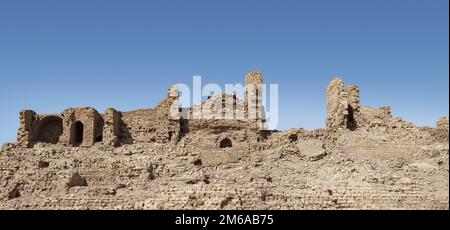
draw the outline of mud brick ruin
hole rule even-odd
[[[449,209],[448,117],[441,118],[434,127],[421,127],[392,116],[390,107],[372,108],[360,104],[359,86],[345,86],[341,78],[334,79],[326,89],[326,127],[318,130],[291,129],[283,132],[266,129],[264,109],[262,103],[263,78],[261,72],[251,72],[245,78],[245,96],[242,100],[233,95],[223,94],[211,96],[201,104],[188,108],[179,108],[179,93],[176,87],[169,88],[167,97],[154,108],[123,112],[110,108],[101,114],[93,108],[69,108],[58,114],[38,114],[31,110],[20,111],[20,124],[16,142],[3,145],[0,157],[0,209]]]
[[[97,143],[107,146],[120,146],[124,144],[145,143],[176,144],[188,133],[203,130],[210,130],[211,138],[218,141],[196,143],[197,147],[206,148],[220,147],[226,142],[236,142],[235,148],[251,143],[249,136],[262,136],[264,124],[262,100],[262,74],[258,72],[252,72],[246,76],[246,92],[244,101],[239,103],[235,95],[222,94],[213,96],[201,104],[192,108],[178,108],[179,93],[176,87],[169,88],[167,98],[158,104],[156,108],[126,112],[121,112],[111,108],[107,109],[103,115],[93,108],[69,108],[59,114],[40,115],[31,110],[20,111],[20,126],[17,138],[17,146],[28,148],[37,143],[43,143],[58,144],[69,147],[90,147]],[[189,113],[188,117],[183,118],[181,113]],[[245,136],[245,141],[239,141],[240,136]],[[232,102],[230,106],[224,105],[227,101]],[[226,109],[232,109],[233,112],[227,113]],[[237,116],[242,113],[242,120]],[[232,116],[226,118],[226,113]]]

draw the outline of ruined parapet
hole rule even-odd
[[[180,94],[178,87],[175,85],[173,86],[171,86],[168,90],[167,98],[178,99]]]
[[[197,119],[210,120],[218,119],[231,120],[237,119],[244,120],[243,101],[238,99],[235,94],[230,94],[222,93],[211,96],[206,100],[199,105],[195,105],[190,108],[188,112],[189,114],[189,118]]]
[[[160,143],[168,143],[172,141],[177,141],[180,133],[181,116],[179,98],[179,91],[177,86],[171,86],[167,92],[167,97],[158,104],[155,109],[144,109],[126,112],[121,112],[119,118],[119,142],[122,144],[131,144],[140,142],[149,143],[155,142]]]
[[[36,113],[34,111],[30,110],[24,110],[20,112],[20,124],[17,135],[17,145],[23,147],[30,147],[31,143],[33,139],[33,131],[32,133],[34,123],[37,121],[38,117]]]
[[[102,118],[96,110],[92,108],[70,108],[65,110],[62,114],[63,120],[63,133],[60,138],[60,143],[61,143],[67,146],[92,146],[96,141],[101,134],[97,130],[97,124]]]
[[[346,89],[345,91],[347,92],[347,100],[348,104],[351,108],[353,111],[358,112],[360,108],[360,94],[359,87],[354,85],[349,85]]]
[[[0,155],[6,154],[12,149],[16,147],[17,145],[13,143],[6,143],[4,144],[3,144],[0,150]]]
[[[172,120],[179,120],[180,118],[180,114],[179,89],[175,86],[171,86],[168,90],[167,98],[162,101],[157,105],[155,109],[157,112],[158,117],[164,118]]]
[[[196,114],[195,118],[200,118],[203,120],[219,119],[223,119],[223,100],[225,100],[225,95],[223,94],[217,94],[215,95],[207,97],[209,98],[200,104],[202,105],[196,105],[201,107],[200,108],[199,110],[198,107],[195,107],[195,113],[199,113],[201,114]]]
[[[378,108],[373,108],[365,106],[362,106],[360,110],[355,116],[356,121],[359,127],[385,127],[390,125],[395,121],[392,116],[391,108],[388,106],[386,106]]]
[[[326,128],[340,128],[353,130],[359,127],[366,127],[387,126],[393,122],[393,120],[390,107],[372,108],[360,105],[360,92],[358,86],[350,85],[345,88],[343,80],[339,78],[337,78],[331,81],[327,89],[327,109]]]
[[[168,89],[168,94],[166,99],[159,103],[155,110],[156,112],[156,118],[159,122],[159,125],[156,129],[156,142],[161,143],[166,143],[178,140],[180,132],[180,123],[181,117],[179,97],[179,89],[175,86],[173,86]]]
[[[103,139],[102,141],[104,145],[112,146],[116,146],[118,143],[118,138],[120,130],[119,124],[120,125],[119,119],[120,121],[120,116],[119,112],[112,108],[108,108],[105,112],[103,120],[104,120],[103,133]]]
[[[436,123],[436,127],[435,129],[431,129],[431,133],[434,137],[437,140],[448,143],[449,139],[449,118],[447,117],[441,117]]]
[[[237,98],[236,94],[224,93],[209,96],[207,100],[198,105],[191,106],[189,113],[189,117],[206,121],[209,120],[223,120],[235,122],[237,120],[246,122],[246,126],[251,129],[255,129],[262,130],[266,128],[265,121],[266,123],[265,110],[263,104],[263,93],[264,88],[263,81],[263,77],[261,72],[255,71],[246,75],[245,80],[245,92],[244,101]]]
[[[443,117],[439,119],[436,123],[436,127],[437,129],[446,130],[448,131],[449,129],[449,118],[447,117]]]

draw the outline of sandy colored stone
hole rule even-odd
[[[346,86],[341,78],[334,79],[326,89],[326,128],[310,131],[298,128],[282,132],[264,129],[265,120],[261,101],[263,77],[259,71],[246,75],[246,95],[242,100],[228,94],[214,95],[197,107],[179,109],[179,93],[176,87],[170,87],[166,98],[154,108],[131,111],[118,111],[110,107],[102,114],[91,108],[69,108],[58,114],[41,115],[27,109],[19,113],[20,123],[16,142],[3,145],[0,157],[0,209],[200,209],[259,209],[306,209],[310,210],[339,209],[449,209],[448,117],[438,120],[436,127],[419,127],[400,118],[392,118],[390,107],[372,108],[360,104],[360,88],[352,85]],[[230,114],[231,119],[219,119],[221,114]],[[249,106],[256,110],[249,112]]]

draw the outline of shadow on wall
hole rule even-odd
[[[231,148],[233,147],[232,142],[229,138],[224,138],[226,139],[221,140],[220,144],[220,148]]]
[[[131,133],[129,128],[126,124],[121,121],[120,128],[120,133],[118,137],[119,144],[133,144],[134,142],[134,140]]]
[[[83,142],[84,130],[84,126],[82,122],[78,121],[77,121],[72,125],[71,132],[71,144],[75,147],[76,147],[80,146]]]
[[[187,132],[188,134],[190,130],[189,129],[189,120],[187,119],[181,119],[180,122],[180,134],[178,139],[177,142],[181,140],[182,138],[186,136]]]
[[[46,143],[57,144],[61,135],[62,135],[63,131],[63,121],[61,117],[55,116],[47,116],[49,117],[45,117],[41,120],[39,122],[36,127],[35,135],[34,136],[36,137],[35,142],[42,142]]]
[[[356,130],[357,126],[357,121],[355,119],[354,114],[354,110],[352,106],[350,105],[349,104],[348,111],[347,120],[346,125],[348,129],[352,131]]]

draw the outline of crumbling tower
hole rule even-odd
[[[348,87],[344,87],[343,79],[337,78],[331,81],[327,89],[327,110],[326,127],[330,129],[336,129],[334,128],[343,129],[354,130],[361,127],[371,128],[374,127],[386,127],[392,125],[393,119],[390,107],[386,106],[378,108],[373,108],[366,106],[360,105],[360,92],[358,86],[350,85]]]
[[[326,124],[327,128],[334,128],[338,127],[352,129],[357,129],[357,123],[355,118],[355,114],[359,113],[360,107],[360,102],[359,87],[357,86],[351,85],[346,88],[344,86],[344,81],[340,78],[336,78],[332,80],[327,88],[327,113]]]
[[[102,140],[103,144],[109,146],[115,146],[119,144],[118,141],[118,137],[120,134],[120,113],[116,110],[112,108],[109,108],[105,111],[104,118],[103,136]]]
[[[250,73],[246,75],[245,82],[245,97],[244,102],[245,114],[245,118],[250,121],[255,121],[260,129],[264,129],[265,120],[263,103],[263,77],[261,72],[256,71]]]
[[[33,138],[32,133],[33,125],[37,119],[37,115],[34,111],[30,110],[24,110],[20,112],[20,126],[17,135],[17,144],[22,147],[29,147],[31,143]]]
[[[156,118],[159,122],[159,125],[156,129],[156,141],[159,143],[167,143],[172,141],[176,141],[179,137],[180,131],[180,120],[181,118],[179,98],[180,94],[179,90],[177,86],[171,86],[168,90],[167,98],[159,103],[155,110],[156,112]]]

